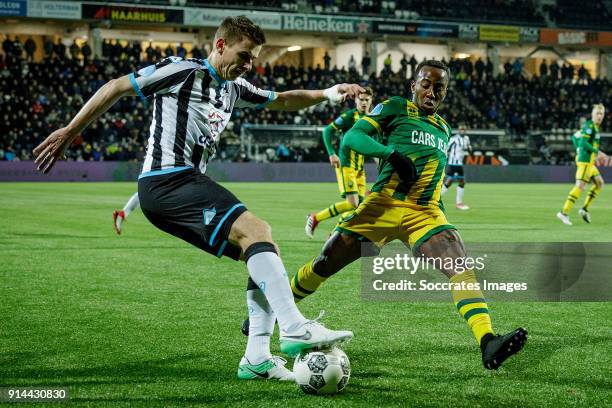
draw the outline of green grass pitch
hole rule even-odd
[[[494,326],[500,333],[524,325],[531,334],[526,348],[496,373],[483,370],[479,352],[468,328],[451,303],[389,303],[361,301],[358,263],[345,269],[299,306],[308,317],[326,309],[325,323],[332,328],[351,328],[356,337],[346,348],[354,371],[344,393],[330,397],[305,396],[295,385],[267,382],[239,382],[235,372],[247,340],[238,331],[246,312],[244,292],[247,276],[244,264],[214,258],[153,228],[139,210],[129,217],[122,237],[115,236],[111,224],[112,209],[121,207],[137,187],[134,183],[5,183],[0,186],[0,385],[67,386],[71,393],[71,405],[104,406],[244,405],[249,406],[500,406],[610,406],[612,399],[612,304],[606,303],[490,303]],[[592,206],[593,224],[586,225],[573,210],[574,227],[563,226],[555,217],[571,185],[519,184],[468,184],[465,200],[473,209],[463,213],[448,205],[448,220],[459,228],[465,241],[589,241],[612,242],[612,191],[606,188]],[[307,240],[303,232],[304,214],[325,207],[338,199],[335,184],[234,184],[226,184],[253,212],[270,223],[290,276],[305,262],[318,253],[332,223],[322,224],[314,240]],[[278,352],[278,337],[273,337],[273,351]],[[454,187],[445,200],[454,202]]]

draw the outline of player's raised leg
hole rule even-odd
[[[296,307],[285,269],[272,238],[270,226],[249,212],[243,212],[232,225],[229,234],[229,240],[241,248],[251,278],[264,294],[272,310],[275,314],[281,331],[281,351],[292,356],[311,349],[330,347],[336,343],[350,339],[354,335],[349,331],[334,331],[326,328],[315,320],[307,320]]]
[[[130,198],[123,208],[122,210],[114,210],[113,215],[113,225],[116,233],[121,235],[122,228],[122,224],[127,218],[131,212],[139,207],[140,203],[138,195],[138,192],[135,192]]]
[[[493,330],[488,307],[481,290],[471,290],[463,289],[469,284],[477,284],[476,276],[473,270],[458,273],[452,269],[441,270],[450,280],[454,284],[451,293],[454,303],[460,314],[466,321],[481,349],[483,365],[488,369],[497,369],[506,359],[520,351],[523,347],[527,339],[527,330],[519,328],[505,335],[496,335]],[[452,229],[448,229],[435,234],[416,248],[415,255],[429,258],[456,259],[466,257],[465,247],[458,232]]]

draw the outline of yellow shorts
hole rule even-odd
[[[588,182],[594,177],[601,176],[597,168],[594,164],[583,162],[577,162],[576,179],[581,181]]]
[[[356,210],[356,211],[337,226],[336,230],[356,237],[361,240],[371,241],[381,248],[387,243],[397,239],[408,245],[414,250],[432,236],[443,230],[456,229],[453,225],[449,224],[442,210],[438,207],[423,206],[410,202],[397,200],[388,196],[373,192]]]
[[[361,197],[364,197],[366,192],[366,178],[364,169],[358,170],[348,167],[338,167],[336,170],[338,185],[341,195],[344,199],[349,194],[357,194]]]

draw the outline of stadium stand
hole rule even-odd
[[[0,55],[0,119],[0,133],[4,135],[0,145],[0,160],[31,160],[31,149],[50,132],[66,122],[100,86],[111,78],[125,74],[168,55],[185,52],[178,49],[150,49],[150,45],[133,42],[122,45],[115,41],[105,41],[102,49],[103,59],[91,59],[89,52],[75,43],[68,47],[46,41],[44,47],[46,56],[42,61],[33,62],[17,37],[6,38],[2,45],[4,53]],[[609,106],[612,97],[612,87],[607,79],[590,79],[585,71],[576,70],[568,64],[558,69],[546,68],[546,74],[527,78],[521,69],[513,69],[517,64],[508,63],[500,75],[494,78],[490,62],[452,59],[449,63],[453,76],[447,101],[441,113],[452,124],[465,123],[469,128],[502,129],[520,140],[530,131],[578,128],[578,111],[586,115],[593,103],[602,102]],[[87,129],[77,142],[81,147],[70,151],[72,160],[141,160],[151,111],[147,103],[135,98],[124,98],[100,120]],[[310,67],[306,68],[281,65],[258,65],[246,78],[256,85],[281,91],[298,88],[317,89],[341,82],[359,82],[373,87],[376,93],[375,101],[381,101],[392,95],[408,95],[406,71],[394,72],[389,70],[369,76],[355,69]],[[326,125],[346,107],[332,107],[322,104],[305,111],[295,113],[266,111],[262,113],[247,109],[235,111],[219,153],[219,160],[245,160],[244,153],[235,149],[223,150],[227,143],[236,145],[243,125]],[[291,157],[314,161],[326,161],[324,150],[321,144],[316,152],[292,152]],[[196,48],[186,57],[205,57],[205,50]],[[608,110],[607,123],[612,119],[612,114]]]

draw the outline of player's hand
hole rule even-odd
[[[390,163],[398,174],[401,180],[408,182],[412,182],[416,180],[417,176],[416,168],[412,160],[394,150],[388,158],[389,163]]]
[[[57,160],[65,157],[65,152],[76,136],[70,133],[67,128],[60,128],[47,137],[42,143],[33,150],[36,165],[38,165],[37,170],[46,173],[52,168]]]
[[[336,154],[332,154],[334,155],[329,156],[329,161],[331,165],[335,168],[339,168],[340,166],[340,162],[339,158]]]
[[[347,99],[353,99],[366,90],[359,85],[355,84],[348,84],[344,83],[342,84],[337,84],[330,88],[324,90],[324,96],[331,102],[335,104],[343,102]]]

